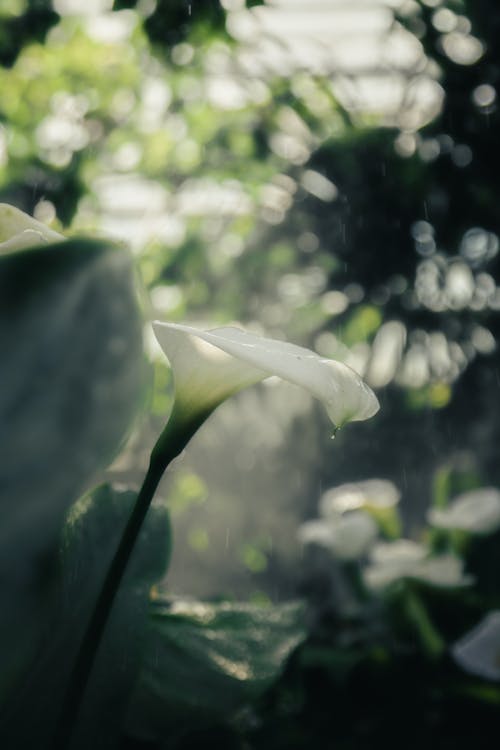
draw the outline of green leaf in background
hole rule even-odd
[[[11,700],[7,719],[0,729],[0,747],[49,747],[72,666],[91,612],[104,577],[136,498],[135,492],[104,484],[79,500],[70,508],[63,530],[61,549],[61,573],[58,599],[52,611],[50,626],[40,647],[40,654],[31,666],[29,677],[20,693]],[[124,708],[139,671],[146,636],[150,624],[147,616],[150,588],[164,573],[169,561],[171,542],[170,524],[166,507],[153,505],[149,512],[132,556],[110,617],[86,693],[72,749],[103,748],[110,750],[118,743]],[[22,719],[28,710],[31,722],[25,723]]]
[[[194,721],[198,724],[204,720],[227,718],[246,701],[257,698],[277,679],[291,653],[305,637],[305,628],[303,606],[296,602],[267,607],[232,602],[212,603],[180,600],[170,603],[155,603],[152,615],[153,628],[147,649],[141,676],[129,709],[129,726],[132,734],[145,739],[161,738],[175,727]]]
[[[59,20],[59,16],[54,10],[51,0],[31,0],[31,2],[14,3],[2,2],[0,9],[0,64],[9,67],[14,63],[19,53],[25,45],[33,40],[43,41],[49,29]]]
[[[65,511],[116,453],[139,403],[144,381],[141,323],[130,257],[124,249],[104,241],[74,239],[0,255],[0,589],[2,593],[0,620],[0,695],[36,650],[36,642],[56,557],[56,542]]]

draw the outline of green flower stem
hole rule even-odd
[[[53,750],[67,750],[70,745],[79,710],[106,625],[118,590],[124,575],[129,560],[158,485],[166,469],[173,459],[180,454],[194,434],[211,412],[190,416],[174,405],[170,419],[152,451],[149,467],[134,506],[106,575],[79,649],[70,677],[53,743]]]
[[[408,585],[405,595],[404,603],[405,607],[405,613],[408,620],[412,625],[417,633],[423,649],[427,656],[432,659],[437,659],[442,655],[445,649],[445,643],[429,615],[427,608],[418,593]]]

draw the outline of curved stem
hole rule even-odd
[[[184,420],[175,407],[152,452],[149,467],[136,501],[106,575],[81,643],[69,680],[52,746],[53,750],[67,750],[70,745],[79,710],[106,625],[118,590],[153,497],[164,472],[172,460],[180,454],[192,436],[209,414],[200,415],[195,419]]]
[[[409,621],[415,629],[419,638],[422,647],[427,656],[431,659],[437,659],[442,655],[445,649],[445,644],[438,630],[432,621],[424,603],[414,588],[408,585],[405,595],[405,609],[406,615]]]

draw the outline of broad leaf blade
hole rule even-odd
[[[62,535],[61,556],[62,567],[58,599],[52,611],[51,626],[37,658],[32,665],[22,693],[11,699],[9,720],[0,729],[0,743],[2,747],[48,747],[58,718],[71,669],[104,577],[136,498],[136,493],[104,484],[75,503],[68,513]],[[150,588],[164,573],[170,556],[171,534],[168,512],[163,506],[153,506],[149,512],[130,560],[104,635],[85,695],[71,750],[103,747],[109,750],[118,744],[125,706],[137,678],[149,626],[148,613]],[[27,713],[31,718],[27,724],[22,719]]]
[[[140,680],[130,707],[130,731],[138,736],[163,738],[175,726],[186,722],[225,718],[246,702],[256,698],[269,688],[281,673],[288,657],[305,636],[302,605],[295,603],[264,607],[243,603],[226,602],[217,604],[178,600],[171,605],[157,604],[153,610],[153,628],[148,645]]]
[[[0,617],[0,693],[36,650],[37,627],[43,619],[43,603],[52,583],[55,543],[64,513],[116,451],[138,405],[144,378],[141,325],[130,258],[124,249],[103,241],[75,239],[0,255],[0,586],[3,596]]]

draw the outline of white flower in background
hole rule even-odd
[[[0,203],[0,254],[13,251],[19,250],[37,245],[51,243],[65,240],[66,238],[17,208],[7,204]]]
[[[388,509],[396,506],[400,498],[400,492],[391,481],[380,479],[372,479],[363,481],[343,484],[324,493],[319,502],[320,514],[325,517],[335,514],[367,507],[372,507],[376,509]]]
[[[428,548],[411,540],[401,539],[394,542],[380,543],[374,546],[370,554],[371,564],[367,566],[363,572],[363,576],[366,586],[374,590],[383,589],[402,579],[414,579],[436,587],[453,588],[468,585],[472,582],[472,578],[464,574],[462,560],[454,555],[447,554],[436,556],[430,556]]]
[[[343,363],[323,358],[309,350],[286,342],[260,337],[237,328],[225,327],[205,331],[179,324],[155,322],[153,326],[155,334],[171,365],[174,377],[176,410],[187,418],[208,414],[227,398],[242,389],[273,375],[304,388],[322,402],[336,427],[340,427],[349,421],[368,419],[379,410],[378,399],[356,372]]]
[[[463,567],[463,560],[458,556],[451,554],[445,554],[428,558],[420,563],[417,569],[411,577],[435,587],[442,588],[455,588],[471,585],[474,581],[473,577],[464,573]]]
[[[351,561],[358,560],[366,554],[376,539],[378,532],[378,525],[370,516],[362,512],[354,512],[324,520],[318,519],[306,522],[299,527],[298,534],[299,541],[304,544],[315,544],[327,548],[333,556],[342,561]]]
[[[304,545],[313,544],[329,548],[332,543],[332,537],[335,537],[332,533],[332,525],[326,522],[322,519],[312,519],[301,524],[298,529],[297,536],[300,543]]]
[[[451,651],[454,659],[463,670],[489,680],[500,681],[500,611],[492,611],[471,631],[453,645]]]
[[[484,535],[493,533],[500,528],[500,493],[496,488],[488,487],[461,494],[446,507],[441,509],[433,508],[428,512],[428,522],[435,527],[450,530],[459,530],[471,533]]]
[[[371,559],[374,564],[381,565],[389,565],[393,566],[398,565],[403,569],[407,566],[411,566],[425,559],[428,554],[428,548],[424,545],[409,539],[400,539],[393,542],[381,542],[374,547],[371,554]]]
[[[410,575],[428,554],[427,548],[411,540],[401,539],[394,542],[380,542],[372,549],[370,557],[371,563],[364,571],[363,576],[367,587],[375,589],[383,588],[394,582]]]

